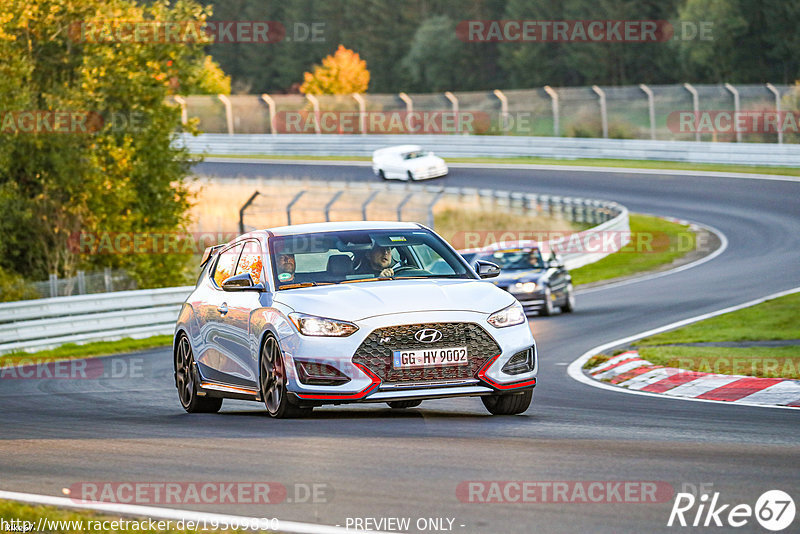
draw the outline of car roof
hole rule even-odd
[[[422,228],[421,224],[410,222],[386,221],[347,221],[340,222],[311,223],[277,227],[265,229],[264,231],[270,232],[275,236],[284,236],[335,231],[362,230],[417,230]]]
[[[405,153],[421,151],[422,147],[419,145],[405,144],[407,145],[398,145],[379,149],[374,152],[377,154],[386,154]]]

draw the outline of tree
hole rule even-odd
[[[125,39],[114,21],[172,21],[186,28],[186,20],[202,25],[210,12],[191,0],[157,1],[142,7],[133,0],[83,0],[77,3],[60,0],[7,0],[0,8],[0,104],[3,121],[0,150],[0,267],[31,280],[47,278],[49,272],[69,277],[78,268],[92,269],[106,266],[128,269],[143,288],[176,283],[185,270],[185,255],[127,254],[120,248],[101,255],[80,243],[80,236],[175,233],[185,228],[191,198],[186,179],[195,160],[183,149],[173,145],[173,133],[187,130],[181,124],[179,108],[166,102],[166,97],[176,92],[222,91],[230,83],[203,51],[208,41],[203,31],[175,43],[158,35],[140,40]],[[31,130],[15,120],[21,116],[52,117],[61,112],[78,118],[64,133],[48,132],[44,122]]]
[[[309,72],[304,73],[304,82],[300,88],[301,92],[305,94],[325,94],[334,95],[358,93],[366,92],[369,82],[370,74],[366,67],[366,62],[360,59],[359,54],[340,45],[337,51],[323,59],[322,65],[315,65],[313,74]]]

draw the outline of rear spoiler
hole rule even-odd
[[[202,268],[209,260],[218,250],[224,246],[224,244],[221,244],[209,247],[204,250],[200,265]]]

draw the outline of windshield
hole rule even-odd
[[[272,264],[278,289],[289,289],[314,285],[417,278],[458,278],[471,279],[475,277],[460,258],[437,236],[429,231],[420,229],[395,231],[379,230],[329,232],[275,237],[270,240]]]
[[[429,152],[423,151],[413,151],[415,152],[410,152],[404,155],[403,157],[407,160],[421,158],[426,156],[429,155]]]
[[[502,270],[531,270],[544,268],[544,263],[539,249],[515,249],[513,250],[503,250],[485,254],[478,254],[473,260],[473,262],[478,260],[489,261],[494,263],[501,267]]]

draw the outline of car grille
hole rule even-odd
[[[474,378],[486,361],[501,352],[499,346],[483,328],[473,323],[430,323],[395,326],[376,329],[368,336],[355,352],[353,362],[366,366],[384,382],[395,383],[422,381],[436,381]],[[424,349],[455,346],[467,346],[469,363],[465,365],[407,369],[394,369],[392,365],[392,350]],[[414,337],[416,332],[430,327],[442,332],[442,337],[438,342],[427,344],[418,342]]]

